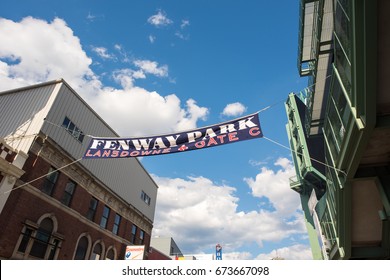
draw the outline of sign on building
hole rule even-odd
[[[145,247],[144,245],[140,245],[138,246],[128,246],[126,247],[125,260],[143,260]]]

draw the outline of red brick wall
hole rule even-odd
[[[171,257],[167,256],[159,251],[153,248],[151,248],[151,251],[150,249],[148,260],[172,260]]]
[[[117,252],[124,252],[125,245],[106,235],[91,225],[80,221],[76,218],[66,212],[60,207],[54,207],[50,204],[24,190],[20,189],[13,192],[6,204],[4,209],[0,216],[0,223],[3,225],[0,228],[0,257],[10,258],[24,226],[23,222],[27,219],[36,223],[41,216],[48,213],[53,214],[58,223],[57,233],[59,233],[65,237],[62,243],[60,253],[57,259],[72,259],[78,239],[82,233],[88,233],[92,239],[92,243],[100,239],[105,245],[106,251],[109,246],[114,246]]]
[[[92,196],[82,187],[77,184],[70,206],[70,207],[81,215],[75,217],[65,210],[69,208],[61,203],[50,204],[38,196],[32,194],[22,188],[12,191],[0,217],[0,257],[7,258],[11,257],[17,242],[21,234],[25,221],[29,220],[36,223],[41,216],[48,213],[53,215],[58,223],[57,233],[61,234],[64,238],[59,252],[58,259],[72,259],[77,245],[77,241],[82,233],[88,233],[93,243],[98,240],[104,243],[106,252],[109,246],[115,246],[118,260],[124,258],[126,244],[117,241],[111,236],[116,212],[111,209],[107,225],[107,231],[97,229],[96,225],[99,226],[104,206],[103,202],[99,201],[97,211],[95,215],[95,226],[91,222],[81,218],[86,216]],[[24,169],[26,172],[21,178],[24,182],[28,182],[38,177],[47,174],[51,164],[31,153],[26,162]],[[69,178],[65,174],[60,173],[51,198],[60,201]],[[132,223],[122,217],[118,235],[127,240],[130,240]],[[45,179],[44,177],[30,184],[40,189]],[[145,239],[146,250],[149,246],[150,240],[150,236],[145,234]],[[136,244],[139,244],[139,232],[138,230]]]
[[[19,190],[12,191],[0,215],[0,256],[3,257],[8,258],[11,256],[23,226],[24,217],[22,217],[18,210],[20,208],[28,208],[29,201],[24,196],[20,197],[23,191],[19,189]]]
[[[24,171],[26,171],[24,175],[22,175],[21,180],[27,183],[47,174],[51,166],[49,163],[34,154],[29,153],[29,156],[23,168]],[[43,184],[45,177],[42,178],[37,180],[33,182],[30,184],[40,189]]]
[[[78,185],[77,184],[70,205],[70,207],[81,214],[81,215],[85,216],[88,211],[92,195],[87,192],[84,188]]]

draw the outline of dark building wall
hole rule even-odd
[[[52,195],[50,196],[41,192],[45,179],[47,173],[52,166],[42,158],[31,153],[23,169],[26,171],[21,180],[25,182],[29,182],[39,177],[43,176],[43,178],[36,180],[29,185],[12,191],[6,204],[0,216],[0,258],[12,258],[13,253],[16,248],[26,222],[38,223],[38,221],[44,214],[50,214],[58,223],[58,227],[56,233],[63,237],[60,250],[59,249],[58,259],[73,259],[78,240],[82,234],[88,235],[91,240],[91,246],[97,241],[101,242],[104,246],[105,252],[110,247],[115,247],[117,259],[123,259],[126,246],[130,244],[132,222],[122,217],[119,228],[118,235],[112,233],[116,212],[110,208],[110,214],[107,223],[106,229],[100,228],[100,223],[105,203],[99,200],[97,209],[95,214],[94,221],[89,221],[86,217],[89,207],[90,200],[93,196],[85,189],[81,186],[77,184],[69,207],[65,205],[61,202],[66,185],[70,179],[66,174],[60,172],[56,183]],[[150,235],[145,232],[144,242],[147,251],[150,241]],[[140,244],[139,229],[136,236],[135,244]]]
[[[167,256],[161,252],[152,247],[151,247],[149,251],[149,260],[172,260],[171,257]]]
[[[23,190],[15,190],[10,195],[4,208],[0,215],[0,258],[10,258],[14,249],[16,243],[20,235],[21,230],[23,226],[22,222],[23,218],[17,209],[20,207],[28,207],[29,199],[21,195]]]
[[[59,252],[58,259],[72,259],[76,248],[78,239],[82,233],[87,233],[91,238],[92,244],[96,241],[100,241],[105,245],[105,249],[111,246],[115,247],[117,252],[121,252],[126,245],[108,236],[109,233],[104,233],[100,230],[84,221],[69,214],[62,209],[64,205],[57,203],[57,207],[43,200],[39,197],[33,195],[29,192],[21,189],[13,192],[8,201],[0,217],[1,224],[5,225],[0,230],[0,256],[7,258],[11,257],[23,228],[25,220],[29,220],[36,223],[42,215],[50,213],[58,222],[58,228],[56,233],[61,234],[64,238]]]

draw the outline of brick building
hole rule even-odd
[[[32,86],[8,91],[0,93],[0,240],[0,259],[124,259],[125,250],[128,245],[145,245],[145,254],[144,259],[148,259],[148,252],[153,224],[157,191],[157,185],[136,158],[114,159],[83,160],[82,156],[89,142],[88,135],[111,137],[119,137],[81,98],[63,79]]]

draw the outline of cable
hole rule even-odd
[[[34,182],[51,174],[58,171],[63,169],[78,162],[82,160],[84,158],[80,158],[76,160],[59,168],[52,171],[32,180],[21,185],[17,187],[10,190],[6,191],[0,195],[2,195],[6,194],[23,187],[30,184],[30,183]]]
[[[297,151],[293,150],[290,148],[278,142],[264,136],[262,137],[267,140],[284,148],[287,149],[292,152],[299,154],[303,156],[303,154]],[[334,170],[342,173],[347,176],[346,172],[345,172],[342,170],[338,169],[333,166],[327,164],[316,159],[309,157],[311,160],[321,164],[327,167],[334,169]]]
[[[38,135],[39,134],[31,134],[31,135],[15,136],[10,136],[3,139],[9,142],[16,141],[14,140],[19,140],[25,138],[34,137]]]
[[[285,102],[286,99],[282,99],[284,100],[280,100],[260,110],[255,113],[259,113],[267,110],[279,104],[280,103]],[[300,91],[299,92],[305,91],[306,90],[310,90],[311,87],[314,87],[317,83],[318,82],[314,83],[304,88]],[[333,75],[329,75],[327,76],[322,80],[324,81]]]
[[[314,86],[317,84],[317,80],[316,83],[314,83],[310,85],[305,88],[304,89],[304,90]],[[324,81],[333,75],[329,75],[327,76],[322,80]]]
[[[284,104],[285,100],[285,99],[281,100],[280,100],[260,110],[255,113],[260,113],[276,106],[277,105],[278,105],[283,102]]]

